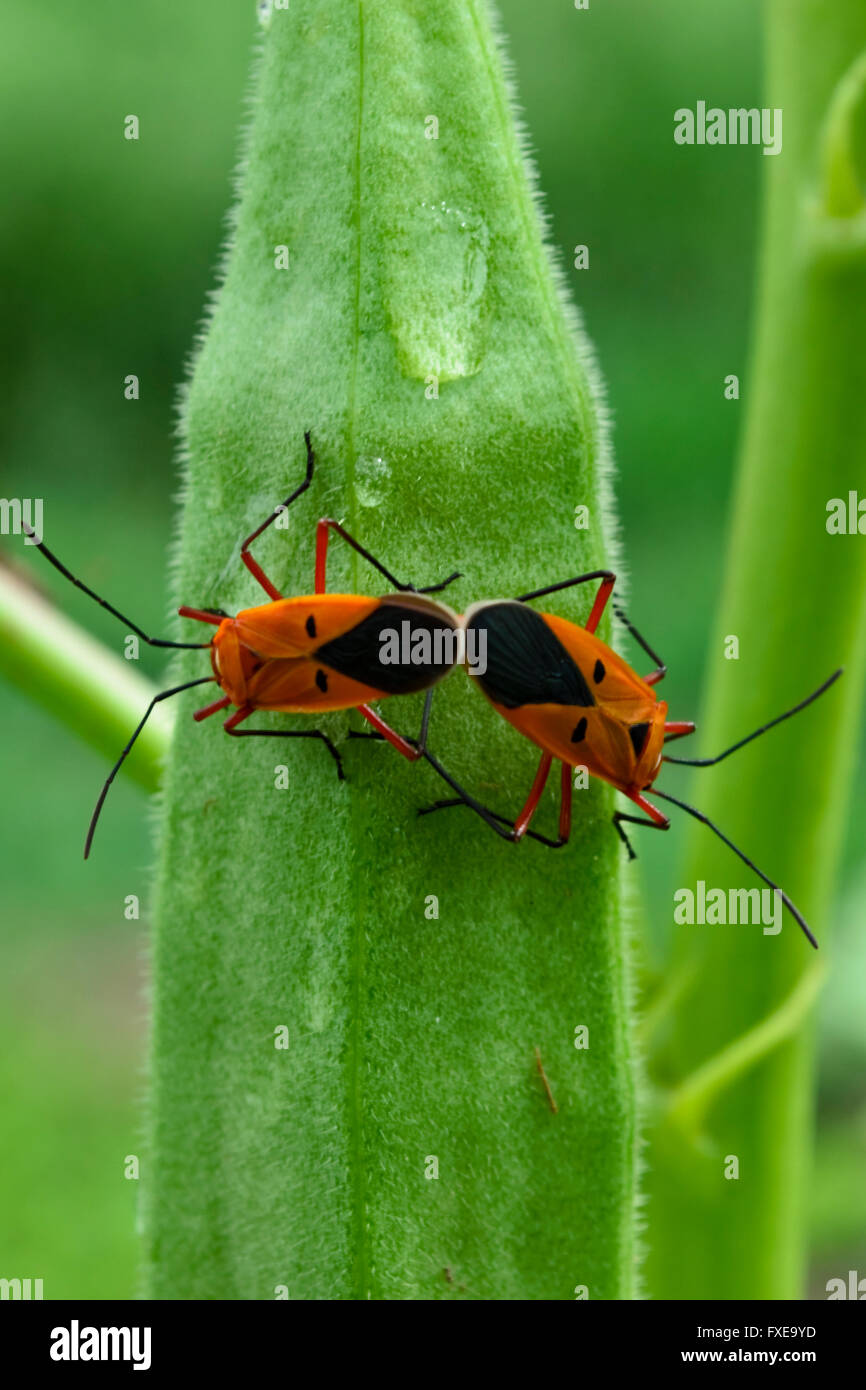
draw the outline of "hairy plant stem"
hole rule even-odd
[[[11,682],[50,711],[52,715],[113,762],[155,693],[153,685],[136,671],[134,665],[120,658],[60,612],[25,580],[9,569],[0,569],[0,672]],[[157,788],[172,722],[171,711],[157,707],[128,759],[123,763],[123,772],[150,792]]]
[[[818,705],[737,755],[737,763],[695,773],[690,797],[787,889],[809,917],[824,950],[830,949],[834,876],[844,835],[858,721],[863,704],[866,621],[866,546],[862,537],[827,533],[828,502],[863,486],[866,475],[866,237],[864,111],[866,8],[857,0],[822,6],[811,0],[771,0],[766,9],[768,66],[765,102],[784,111],[784,152],[764,162],[767,192],[755,350],[744,388],[748,408],[724,588],[711,642],[710,694],[699,740],[709,754],[804,695],[841,664],[846,675]],[[653,1134],[650,1281],[654,1297],[786,1299],[803,1296],[812,1099],[812,1029],[807,1015],[813,954],[790,919],[779,937],[763,934],[760,927],[677,927],[674,970],[685,971],[690,985],[673,1004],[671,1037],[663,1067],[675,1084],[694,1072],[711,1080],[715,1102],[706,1111],[701,1145],[688,1136],[675,1109]],[[701,829],[695,830],[682,883],[703,879],[712,887],[750,886],[741,867]],[[725,639],[739,638],[739,660],[724,660]],[[793,1004],[801,1025],[789,1029]]]
[[[468,810],[416,817],[443,789],[428,766],[407,764],[384,744],[346,741],[356,715],[322,721],[344,752],[348,781],[339,784],[327,753],[315,743],[225,740],[216,721],[193,727],[194,697],[181,697],[166,794],[155,935],[151,1153],[147,1177],[150,1289],[156,1296],[190,1298],[568,1298],[628,1298],[633,1294],[636,1109],[618,848],[605,789],[579,793],[573,844],[564,852],[501,844]],[[255,553],[284,592],[311,592],[315,518],[335,514],[404,581],[429,585],[457,567],[466,577],[445,596],[456,606],[589,570],[610,559],[603,428],[588,350],[551,273],[487,7],[467,0],[369,0],[341,6],[317,0],[272,13],[264,36],[231,249],[191,383],[184,424],[188,458],[177,592],[185,602],[236,608],[263,600],[238,562],[238,543],[302,477],[304,429],[311,429],[319,463],[312,487],[284,530],[267,533]],[[458,670],[436,696],[430,744],[451,770],[498,809],[517,813],[537,757],[478,697]],[[379,578],[335,542],[331,585],[336,591],[379,592]],[[392,700],[385,711],[402,732],[416,732],[420,703]],[[585,619],[591,594],[550,605]],[[257,716],[259,727],[302,726],[302,718]],[[589,507],[589,529],[575,529],[575,507]],[[201,665],[190,656],[177,671],[192,678]],[[278,765],[287,767],[291,790],[278,790]],[[589,1048],[575,1046],[581,1024],[589,1029]],[[554,824],[552,798],[540,822]]]

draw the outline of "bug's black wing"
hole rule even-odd
[[[475,634],[475,653],[486,654],[486,670],[475,677],[491,700],[505,708],[512,709],[529,704],[555,704],[585,707],[594,706],[595,700],[587,682],[572,658],[541,616],[519,602],[504,601],[485,605],[467,623],[467,640],[471,632]]]
[[[314,653],[315,660],[349,678],[388,695],[409,694],[429,688],[452,669],[456,656],[456,627],[445,614],[425,610],[409,603],[404,604],[385,600],[358,624],[342,635],[323,644]],[[384,662],[382,656],[390,632],[402,635],[404,622],[409,624],[409,650],[425,633],[429,635],[431,660],[420,663],[401,664]]]

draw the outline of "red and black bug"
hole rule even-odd
[[[188,681],[156,694],[104,783],[90,822],[85,847],[88,856],[100,811],[112,782],[156,704],[194,686],[216,681],[223,697],[194,713],[197,721],[234,705],[234,712],[224,722],[225,733],[235,736],[321,739],[335,761],[339,779],[344,777],[340,753],[321,729],[239,729],[256,710],[311,714],[354,708],[407,759],[414,761],[424,754],[432,688],[459,660],[459,631],[459,619],[448,607],[428,597],[461,577],[455,572],[440,583],[421,590],[400,582],[335,520],[323,517],[317,524],[314,594],[284,598],[249,551],[249,547],[311,484],[315,462],[309,431],[305,435],[307,463],[305,479],[241,544],[241,560],[269,597],[267,603],[230,616],[218,610],[180,607],[179,615],[213,625],[217,631],[208,643],[191,643],[152,638],[70,572],[30,528],[28,532],[47,560],[68,580],[120,620],[143,641],[154,647],[210,650],[213,675]],[[337,533],[388,581],[394,591],[382,598],[325,593],[329,533]],[[411,742],[393,730],[370,706],[371,701],[428,690],[419,738]],[[425,650],[425,660],[386,664],[381,660],[385,636],[407,624],[409,650],[417,644]]]
[[[616,811],[612,821],[631,858],[635,857],[622,823],[669,829],[670,819],[646,797],[647,791],[676,805],[706,825],[779,895],[814,947],[818,944],[793,901],[700,811],[653,785],[664,762],[710,767],[812,703],[840,676],[840,669],[804,700],[711,759],[680,759],[663,754],[665,743],[695,732],[693,722],[667,720],[668,706],[653,689],[666,674],[665,664],[618,608],[617,614],[656,667],[642,679],[629,664],[594,634],[616,582],[613,572],[601,569],[509,600],[482,602],[471,607],[463,618],[467,648],[486,644],[486,671],[469,672],[495,710],[543,752],[527,801],[513,822],[485,807],[462,788],[428,750],[424,755],[459,796],[424,809],[421,814],[463,804],[471,806],[500,837],[517,842],[527,834],[554,849],[567,844],[571,829],[572,768],[579,766],[618,789],[644,813],[643,817]],[[582,627],[563,618],[528,608],[528,602],[596,579],[601,582],[586,624]],[[549,839],[529,829],[554,761],[561,763],[561,796],[558,840]]]

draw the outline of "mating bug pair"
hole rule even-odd
[[[554,849],[568,843],[571,823],[572,767],[582,767],[626,795],[644,815],[615,812],[612,822],[633,858],[623,822],[667,830],[670,821],[645,793],[670,801],[708,826],[779,895],[814,947],[818,944],[792,900],[699,811],[653,785],[664,761],[709,767],[811,703],[839,677],[839,670],[802,702],[711,759],[677,759],[663,754],[664,743],[694,732],[694,723],[667,720],[667,705],[653,689],[666,673],[665,665],[619,609],[616,613],[656,666],[644,679],[595,635],[616,580],[611,570],[593,571],[508,600],[475,603],[462,618],[432,597],[461,576],[456,573],[423,590],[401,583],[334,519],[317,522],[314,595],[284,598],[249,551],[251,544],[310,487],[315,461],[308,431],[306,478],[241,545],[241,559],[268,596],[268,603],[230,616],[219,610],[180,607],[179,615],[213,625],[217,631],[208,643],[188,643],[152,638],[71,574],[31,530],[33,540],[55,568],[153,647],[210,650],[212,673],[156,694],[107,779],[92,815],[85,846],[86,859],[106,794],[156,703],[195,686],[216,681],[224,695],[193,715],[197,721],[234,706],[223,726],[228,735],[320,739],[344,776],[339,752],[321,729],[271,730],[239,728],[257,709],[306,714],[356,708],[375,732],[409,760],[426,759],[457,795],[421,813],[468,805],[501,837],[517,842],[526,835]],[[484,651],[486,662],[469,672],[498,713],[542,750],[542,757],[526,803],[513,822],[480,803],[459,785],[426,746],[434,686],[459,662],[461,646]],[[339,534],[388,581],[394,591],[382,598],[326,593],[326,562],[330,532]],[[585,626],[526,607],[533,600],[592,581],[600,583]],[[419,737],[411,741],[395,731],[370,706],[370,701],[427,690]],[[554,841],[529,829],[554,761],[562,763],[559,837]],[[382,661],[387,636],[406,624],[412,639],[459,637],[461,641],[428,643],[433,655],[423,663]]]

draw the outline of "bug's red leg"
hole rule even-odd
[[[249,547],[273,522],[278,515],[289,507],[310,485],[314,471],[315,457],[311,443],[310,431],[306,431],[304,436],[307,455],[307,465],[305,479],[286,499],[271,512],[264,522],[251,533],[243,542],[241,548],[241,559],[249,571],[272,600],[281,600],[282,595],[269,579],[253,556],[249,552]]]
[[[242,549],[241,554],[242,560],[250,572],[271,599],[275,601],[280,600],[283,596],[279,590],[271,582],[261,567],[248,551]]]
[[[238,724],[249,717],[254,711],[252,706],[247,705],[245,706],[240,706],[224,723],[223,727],[225,732],[232,733]]]
[[[640,793],[625,793],[641,809],[647,813],[647,817],[639,817],[618,811],[614,813],[612,820],[618,835],[626,847],[630,860],[637,857],[626,834],[622,829],[622,822],[658,829],[667,830],[670,826],[669,818]]]
[[[329,531],[333,531],[340,535],[355,551],[381,574],[396,591],[427,594],[441,591],[461,576],[460,572],[454,572],[443,581],[425,588],[417,589],[412,585],[404,584],[397,580],[393,574],[354,538],[339,522],[331,518],[321,518],[317,525],[316,548],[315,593],[325,593],[326,563],[329,535]]]
[[[542,757],[526,802],[514,824],[515,839],[521,839],[525,834],[537,808],[549,774],[552,762],[552,755],[544,753]]]
[[[457,806],[467,806],[478,814],[490,828],[494,830],[501,838],[512,843],[517,843],[511,818],[495,812],[478,801],[467,792],[429,751],[425,751],[424,756],[440,777],[458,794],[457,798],[440,800],[428,807],[420,808],[417,815],[422,816]],[[562,847],[563,840],[552,840],[528,828],[526,838],[533,839],[553,849]]]
[[[200,722],[204,719],[209,717],[215,713],[230,706],[232,702],[230,697],[226,696],[199,710],[194,712],[193,717],[196,722]]]
[[[227,615],[222,611],[198,609],[183,605],[178,610],[179,616],[193,619],[219,627]]]
[[[668,829],[670,824],[669,818],[658,807],[654,806],[642,793],[633,793],[628,796],[634,803],[649,816],[654,826],[663,829]]]
[[[380,562],[368,551],[338,522],[331,518],[321,518],[317,524],[316,552],[315,593],[325,592],[325,577],[329,532],[333,531],[342,537],[350,546],[379,572],[396,591],[414,592],[412,585],[403,584]]]
[[[688,721],[667,721],[664,726],[664,741],[666,742],[690,735],[695,732],[696,726],[694,722]]]
[[[616,581],[614,572],[607,570],[598,570],[518,596],[517,602],[528,602],[547,595],[597,579],[602,581],[595,598],[591,612],[584,629],[594,634]]]
[[[431,687],[426,694],[418,738],[411,743],[418,757],[425,755],[432,703],[435,688]],[[373,732],[350,731],[348,737],[354,739],[374,739],[385,740],[385,735],[377,729]],[[410,739],[403,742],[409,743]]]
[[[326,577],[327,555],[330,527],[327,519],[319,519],[316,530],[316,547],[314,593],[319,594],[326,592]]]
[[[572,767],[564,761],[561,765],[561,796],[559,830],[560,841],[564,844],[569,841],[571,826],[572,800]]]
[[[562,848],[569,840],[571,825],[572,795],[571,767],[563,762],[561,772],[561,799],[559,825],[559,838],[555,841],[529,830],[529,826],[541,798],[552,764],[552,755],[545,753],[542,757],[526,803],[513,825],[510,836],[504,836],[518,842],[527,835],[552,848]],[[428,752],[424,756],[453,787],[461,792],[461,799],[436,802],[434,806],[422,810],[419,814],[426,814],[455,805],[468,804],[481,815],[499,834],[503,833],[493,822],[497,821],[509,826],[508,820],[478,803],[460,788]]]
[[[615,575],[603,580],[596,595],[590,614],[585,625],[586,630],[591,633],[595,633],[613,589],[615,581]]]
[[[515,821],[511,838],[518,842],[525,836],[539,803],[549,775],[552,763],[552,754],[543,753],[531,788],[525,804]],[[566,842],[570,828],[571,802],[571,787],[570,778],[564,770],[562,782],[562,802],[560,816],[560,838],[559,845],[551,841],[555,848]],[[428,758],[442,775],[443,770],[426,754]],[[469,800],[474,809],[479,810],[479,804]],[[486,818],[491,815],[498,820],[494,813],[488,812]],[[434,809],[444,809],[444,804]],[[464,794],[463,800],[468,800]]]
[[[423,755],[423,749],[414,746],[393,730],[367,705],[361,705],[357,707],[359,712],[373,727],[380,734],[399,752],[410,761],[415,761]]]
[[[616,576],[612,571],[599,570],[519,596],[517,601],[526,602],[595,579],[601,580],[590,614],[584,626],[587,633],[595,633],[614,587]],[[629,620],[619,607],[615,607],[615,612],[641,647],[656,663],[656,669],[644,678],[647,684],[654,684],[661,680],[666,673],[666,667],[664,663]]]

